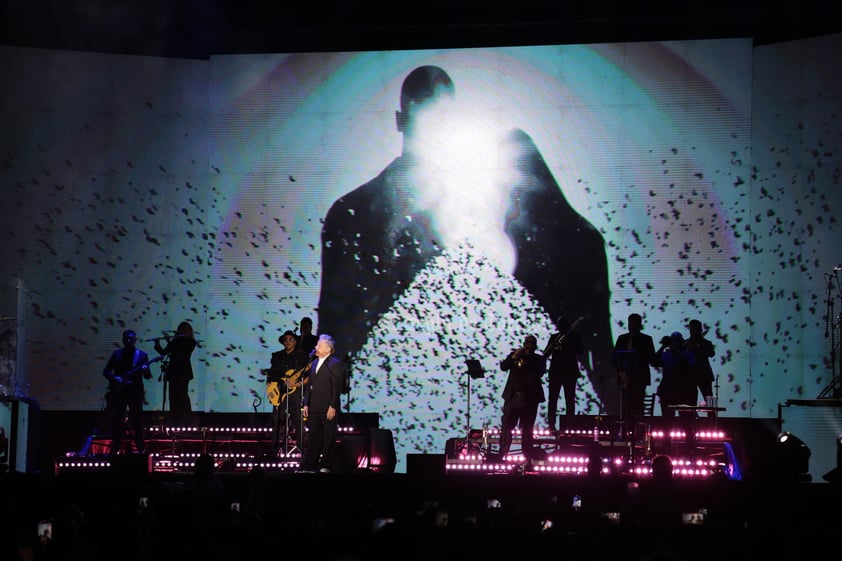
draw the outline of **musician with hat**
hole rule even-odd
[[[300,438],[302,425],[301,406],[302,387],[308,380],[306,369],[310,361],[307,355],[302,351],[298,349],[298,339],[293,331],[287,330],[279,338],[279,342],[285,347],[271,355],[271,367],[263,372],[267,375],[267,394],[273,406],[272,417],[272,436],[273,456],[277,456],[280,448],[282,434],[287,445],[292,434]],[[284,453],[290,453],[288,448]],[[299,441],[298,448],[302,449]]]

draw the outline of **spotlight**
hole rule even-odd
[[[809,461],[811,454],[809,447],[800,439],[794,435],[788,432],[783,432],[778,435],[777,440],[779,456],[779,463],[780,475],[785,479],[803,482],[809,482],[813,479],[809,472]]]

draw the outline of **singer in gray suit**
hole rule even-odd
[[[335,341],[330,335],[320,334],[314,350],[314,357],[310,368],[309,383],[304,387],[303,402],[303,412],[306,419],[309,433],[300,469],[301,472],[321,472],[329,474],[335,441],[341,393],[345,379],[344,362],[335,356]]]

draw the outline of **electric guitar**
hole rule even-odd
[[[109,382],[109,390],[114,393],[118,393],[124,391],[127,387],[131,385],[136,381],[137,375],[154,363],[162,360],[164,356],[160,355],[143,364],[141,364],[133,368],[121,375],[114,375],[112,379]]]
[[[267,396],[271,404],[276,407],[281,405],[287,396],[295,392],[298,388],[297,382],[303,373],[310,368],[312,361],[305,366],[298,370],[290,369],[286,371],[281,382],[273,381],[267,384]],[[294,385],[291,389],[287,386],[287,380]],[[264,374],[268,374],[271,370],[264,370]],[[280,387],[283,383],[283,389]]]
[[[584,320],[584,317],[580,317],[575,320],[566,333],[560,335],[555,340],[551,339],[544,351],[544,356],[548,356],[561,348],[566,339],[575,329],[580,322]]]

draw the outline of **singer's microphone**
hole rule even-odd
[[[316,351],[314,348],[309,354],[309,360],[313,360],[315,357]]]

